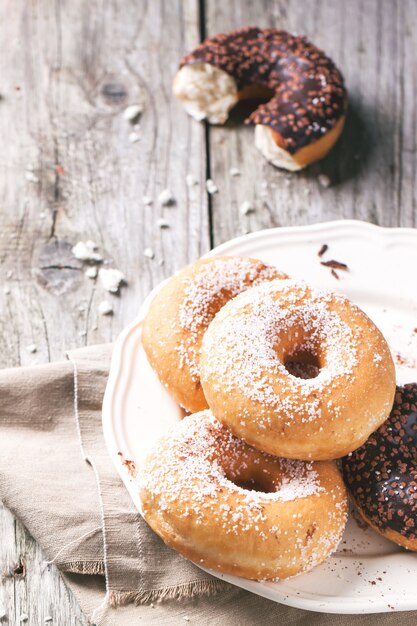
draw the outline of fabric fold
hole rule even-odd
[[[110,606],[132,603],[137,604],[212,594],[225,588],[226,583],[207,574],[166,546],[152,531],[136,510],[129,495],[115,469],[107,451],[101,427],[101,404],[109,366],[107,348],[96,347],[93,358],[91,348],[69,352],[68,357],[73,365],[76,396],[75,413],[84,453],[95,474],[103,518],[103,533],[107,589],[107,601]]]
[[[73,574],[104,575],[106,583],[105,601],[101,600],[98,611],[129,603],[139,604],[213,594],[225,588],[227,584],[210,576],[170,549],[155,535],[137,512],[108,454],[102,432],[101,417],[102,401],[107,382],[112,345],[102,345],[71,351],[66,361],[29,368],[8,369],[0,372],[0,499],[25,525],[44,550],[47,559],[46,564],[55,563],[61,571]]]
[[[61,570],[82,573],[88,571],[100,573],[104,571],[103,539],[97,492],[91,472],[81,453],[73,414],[74,382],[72,365],[67,361],[28,368],[17,368],[0,371],[0,499],[24,524],[43,549],[49,562],[54,562]]]

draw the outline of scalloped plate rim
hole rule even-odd
[[[363,597],[347,599],[339,596],[321,596],[314,593],[304,593],[303,597],[296,596],[293,589],[285,588],[286,581],[279,581],[280,589],[256,588],[257,582],[223,574],[203,568],[201,568],[215,576],[247,590],[277,602],[296,608],[312,611],[339,614],[358,614],[415,610],[417,606],[417,598],[398,601],[396,607],[386,608],[390,598],[386,596],[380,605],[372,605]],[[283,239],[287,236],[301,238],[305,235],[333,234],[340,230],[340,235],[373,234],[392,241],[396,239],[402,240],[410,238],[417,244],[417,229],[400,227],[386,227],[359,220],[346,220],[342,219],[307,225],[271,228],[240,236],[221,244],[203,256],[209,257],[233,252],[235,248],[271,239]],[[115,342],[108,381],[103,402],[103,433],[110,456],[117,471],[129,492],[137,509],[141,513],[139,497],[136,493],[133,480],[124,469],[119,456],[113,429],[112,401],[123,366],[123,351],[132,333],[139,332],[144,313],[148,305],[165,281],[161,281],[149,294],[144,301],[139,314],[120,334]],[[404,552],[388,555],[396,560],[413,555]],[[362,560],[376,558],[361,556]]]

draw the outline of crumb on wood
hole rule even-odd
[[[128,106],[124,111],[123,114],[123,118],[127,121],[133,124],[138,120],[143,111],[143,105],[139,103],[135,104],[133,104]]]
[[[128,139],[130,143],[135,143],[141,140],[139,139],[141,138],[138,132],[134,131],[133,131],[129,133],[128,138]]]
[[[162,218],[158,218],[156,223],[158,227],[162,229],[166,229],[170,227],[170,225],[168,221],[166,219]]]
[[[251,202],[246,200],[240,206],[239,211],[241,215],[247,215],[251,213],[255,212],[255,207],[253,206]]]
[[[194,175],[189,173],[189,174],[186,175],[186,183],[188,187],[192,187],[198,184],[198,180],[194,177]]]
[[[218,193],[218,188],[217,186],[212,179],[207,179],[206,182],[206,188],[207,192],[211,195]]]
[[[175,204],[175,199],[171,191],[167,188],[165,189],[159,193],[158,198],[159,204],[162,206],[171,206]]]
[[[327,188],[330,187],[331,183],[330,177],[325,174],[319,174],[317,177],[317,179],[319,183],[323,188]]]
[[[81,261],[85,261],[97,263],[102,263],[103,259],[102,255],[97,252],[98,247],[96,243],[91,240],[85,241],[80,241],[73,246],[71,250],[74,257]]]
[[[147,247],[147,248],[144,249],[143,253],[145,257],[152,260],[155,256],[155,254],[152,248]]]
[[[93,279],[97,278],[98,272],[98,271],[97,267],[93,266],[91,267],[89,267],[85,272],[86,277]]]
[[[110,302],[106,300],[103,300],[98,306],[98,313],[103,316],[113,315],[113,308]]]
[[[110,268],[106,269],[102,268],[99,272],[99,277],[101,281],[103,288],[108,291],[112,293],[118,293],[121,285],[126,284],[126,280],[124,274],[119,270],[114,268]]]

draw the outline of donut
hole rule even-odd
[[[252,579],[269,579],[286,578],[306,571],[320,563],[335,550],[342,536],[347,517],[347,498],[342,478],[335,464],[331,462],[305,462],[277,458],[258,451],[232,435],[230,431],[216,419],[209,410],[186,417],[165,437],[158,442],[148,456],[139,472],[139,491],[143,515],[149,525],[167,544],[195,563],[219,571]]]
[[[305,38],[272,28],[248,27],[217,35],[205,41],[182,59],[173,84],[174,95],[182,102],[187,112],[198,120],[207,119],[210,123],[222,124],[227,120],[229,112],[240,100],[250,98],[262,98],[267,100],[252,112],[245,123],[255,123],[255,144],[266,159],[274,165],[292,171],[299,170],[312,162],[323,158],[335,143],[342,132],[347,110],[347,94],[342,75],[330,58]]]
[[[204,394],[213,413],[237,435],[251,445],[271,454],[290,458],[322,460],[339,458],[360,446],[387,418],[392,407],[395,390],[395,374],[393,361],[385,339],[370,319],[345,297],[325,290],[311,288],[302,282],[283,280],[261,284],[241,294],[224,306],[211,323],[204,336],[201,353],[200,372]]]
[[[252,285],[256,285],[262,281],[286,277],[286,275],[258,260],[244,257],[215,257],[199,260],[184,268],[165,283],[153,300],[143,323],[142,341],[148,360],[160,379],[181,406],[189,412],[196,412],[208,407],[200,382],[199,365],[201,341],[205,331],[214,316],[227,301]]]
[[[411,383],[397,388],[393,408],[388,419],[377,431],[373,433],[364,445],[342,460],[342,464],[344,479],[353,500],[362,517],[372,528],[386,538],[410,550],[417,551],[417,383]]]

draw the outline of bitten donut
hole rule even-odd
[[[259,106],[245,122],[255,124],[255,144],[267,160],[276,166],[295,171],[325,156],[340,136],[344,125],[347,107],[347,95],[342,75],[329,57],[303,37],[292,35],[282,30],[247,27],[208,39],[183,58],[173,84],[174,95],[182,102],[187,112],[198,120],[207,119],[210,123],[221,124],[225,122],[231,109],[241,99],[262,97],[267,102]]]
[[[148,457],[139,474],[140,497],[144,517],[153,530],[171,547],[198,564],[223,572],[253,579],[285,578],[307,571],[324,560],[338,545],[345,527],[347,512],[347,499],[344,485],[336,465],[330,462],[315,463],[281,459],[259,452],[238,439],[208,411],[185,417],[168,436],[159,441]]]
[[[346,484],[359,511],[367,523],[375,530],[388,539],[410,550],[417,551],[417,383],[411,383],[397,389],[393,409],[388,419],[367,441],[362,447],[343,459],[342,466]]]
[[[208,259],[201,259],[188,266],[169,279],[157,294],[151,304],[143,325],[143,345],[149,361],[161,381],[173,395],[177,402],[189,412],[195,412],[208,407],[200,384],[199,367],[201,341],[205,331],[214,316],[227,301],[249,287],[262,281],[286,277],[284,274],[258,260],[244,257],[216,257]]]
[[[325,290],[314,289],[301,282],[284,280],[271,282],[253,288],[238,296],[220,311],[210,325],[203,339],[200,368],[201,379],[205,396],[213,413],[238,436],[263,451],[289,458],[322,460],[338,458],[359,447],[388,416],[391,409],[395,391],[395,376],[393,360],[384,337],[368,317],[345,297]]]

